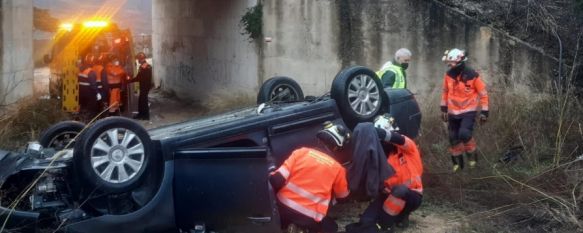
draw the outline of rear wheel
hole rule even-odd
[[[259,91],[257,98],[257,104],[269,102],[275,103],[296,102],[304,100],[303,92],[300,87],[298,83],[292,79],[288,77],[282,76],[277,76],[271,78],[264,82]]]
[[[53,148],[58,151],[59,150],[73,148],[75,144],[73,140],[83,129],[86,126],[83,123],[75,121],[64,121],[53,125],[44,131],[39,138],[40,144],[45,148]]]
[[[337,74],[333,81],[331,91],[331,96],[336,102],[346,124],[352,128],[360,122],[372,122],[376,116],[386,112],[388,107],[388,97],[384,91],[381,83],[374,72],[366,67],[358,66],[354,66],[343,70]]]

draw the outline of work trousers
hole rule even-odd
[[[80,84],[79,89],[79,98],[80,112],[87,115],[88,118],[92,118],[96,116],[99,112],[99,104],[97,100],[97,94],[94,90],[87,86],[81,86]]]
[[[287,228],[292,223],[299,227],[303,229],[308,230],[308,233],[316,233],[320,232],[327,233],[336,233],[338,230],[338,226],[336,222],[328,217],[324,217],[321,222],[317,222],[313,219],[302,214],[278,202],[278,209],[280,214],[281,220],[281,224],[283,229]]]
[[[360,222],[364,225],[373,225],[378,224],[385,229],[391,227],[396,223],[400,222],[407,217],[421,205],[422,201],[422,195],[417,192],[413,191],[409,189],[407,193],[402,198],[405,202],[405,206],[403,210],[396,216],[392,216],[387,213],[383,210],[383,205],[389,194],[381,194],[372,202],[369,205],[361,216]]]
[[[145,118],[149,118],[149,108],[148,99],[149,89],[142,90],[141,88],[139,95],[138,104],[138,116]]]

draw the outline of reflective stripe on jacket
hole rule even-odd
[[[386,72],[389,71],[393,72],[395,75],[395,79],[392,88],[402,88],[400,89],[406,88],[406,82],[403,70],[400,66],[395,65],[391,63],[390,65],[386,65],[384,68],[379,71],[376,72],[377,76],[381,79]]]
[[[78,74],[78,81],[79,85],[84,86],[90,86],[89,75],[93,70],[91,69],[93,68],[85,68],[79,73]]]
[[[446,107],[449,114],[456,115],[471,112],[475,112],[479,110],[484,111],[488,111],[489,98],[487,93],[486,86],[479,76],[478,73],[472,70],[465,70],[456,77],[451,77],[447,72],[445,75],[443,85],[443,89],[440,107],[444,108]]]
[[[337,198],[344,198],[348,196],[349,192],[346,177],[346,171],[340,164],[327,154],[314,149],[305,148],[301,148],[294,151],[291,155],[277,171],[286,179],[286,184],[277,194],[277,198],[284,205],[294,210],[319,222],[325,217],[332,199],[332,194]]]
[[[423,191],[422,178],[423,170],[423,166],[420,154],[414,141],[403,135],[405,139],[405,144],[401,146],[399,145],[395,145],[396,149],[389,155],[387,161],[392,166],[395,171],[395,175],[392,176],[385,180],[385,185],[389,190],[393,187],[399,185],[405,185],[411,190],[415,191],[422,195]]]

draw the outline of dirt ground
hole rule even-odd
[[[203,109],[202,107],[170,97],[159,91],[153,90],[150,94],[149,98],[151,110],[151,117],[150,121],[139,121],[145,128],[154,128],[165,125],[181,122],[206,115],[225,111],[218,109]],[[458,220],[463,217],[463,213],[454,210],[436,206],[431,203],[425,202],[418,210],[411,215],[410,221],[411,225],[406,229],[397,229],[396,232],[411,233],[448,233],[467,232],[467,227]],[[331,215],[336,218],[340,226],[340,230],[343,230],[345,225],[358,221],[359,214],[363,212],[368,203],[361,202],[359,203],[345,203],[337,206]]]

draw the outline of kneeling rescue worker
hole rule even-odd
[[[447,64],[450,69],[445,74],[443,85],[443,91],[441,101],[441,108],[443,121],[448,122],[449,138],[451,146],[450,151],[453,164],[453,172],[463,169],[464,165],[463,153],[466,153],[469,161],[470,168],[474,167],[477,161],[476,150],[477,148],[475,139],[472,137],[472,133],[477,113],[480,109],[480,123],[485,123],[488,117],[488,108],[489,100],[485,84],[480,78],[479,74],[464,63],[467,59],[465,51],[458,49],[453,49],[445,52],[445,56],[441,59]]]
[[[269,180],[277,195],[278,207],[283,227],[289,230],[296,227],[313,232],[337,232],[338,226],[335,221],[326,216],[333,199],[340,200],[346,198],[349,194],[345,168],[339,163],[331,153],[339,150],[344,146],[350,135],[346,129],[341,126],[327,122],[325,128],[317,133],[317,139],[330,151],[326,152],[310,148],[303,147],[295,150],[281,166],[271,174]]]
[[[421,177],[423,173],[423,165],[419,151],[415,142],[411,139],[394,131],[389,120],[383,116],[379,116],[375,122],[376,129],[383,146],[384,151],[387,155],[387,163],[396,171],[394,175],[385,180],[384,184],[385,188],[383,193],[376,198],[367,208],[361,216],[360,223],[364,226],[376,225],[380,226],[382,232],[393,232],[395,223],[399,227],[408,227],[409,223],[409,215],[420,206],[422,201],[423,187]]]

